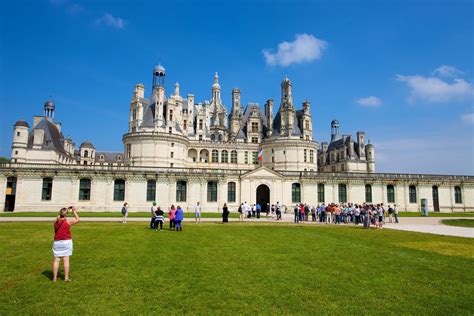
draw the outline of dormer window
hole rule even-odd
[[[116,160],[117,158],[117,161],[121,161],[122,159],[122,157],[121,156],[117,156]]]
[[[100,160],[104,160],[104,155],[100,155],[99,159],[100,157]]]

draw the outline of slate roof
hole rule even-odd
[[[30,131],[28,139],[28,147],[30,150],[33,146],[34,131],[40,129],[44,131],[44,136],[43,143],[41,149],[46,150],[54,150],[58,152],[62,153],[66,155],[70,155],[64,149],[63,142],[64,144],[64,138],[63,134],[59,131],[57,127],[53,122],[46,118],[44,118]]]

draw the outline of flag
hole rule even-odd
[[[259,147],[258,152],[258,160],[261,161],[262,161],[263,157],[263,148],[261,147]]]

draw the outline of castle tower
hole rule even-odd
[[[150,101],[151,104],[155,103],[155,118],[154,120],[155,126],[159,129],[163,127],[165,120],[164,109],[164,105],[166,100],[165,91],[165,86],[164,88],[166,72],[164,67],[160,64],[154,68],[153,73],[153,88],[152,95]]]
[[[214,82],[212,86],[212,100],[215,101],[210,103],[221,104],[221,89],[218,80],[218,73],[216,72],[214,76]]]
[[[144,105],[142,101],[144,98],[144,85],[140,83],[140,84],[135,85],[130,106],[129,131],[135,132],[141,124],[143,119],[143,110],[144,112],[143,105]]]
[[[369,142],[365,148],[366,149],[367,165],[367,172],[370,173],[375,173],[375,150],[374,145],[370,143],[370,140]]]
[[[14,129],[12,147],[12,155],[11,153],[12,162],[25,163],[26,161],[26,156],[28,139],[29,131],[29,126],[27,122],[23,120],[18,120],[14,125]]]
[[[292,132],[295,121],[295,111],[293,106],[292,91],[292,84],[288,77],[285,77],[281,84],[281,103],[279,112],[280,112],[281,123],[280,124],[280,136],[291,136],[291,132]]]
[[[331,142],[335,141],[341,138],[340,134],[339,133],[339,129],[340,125],[338,120],[334,119],[331,123]]]

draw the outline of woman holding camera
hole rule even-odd
[[[78,223],[80,219],[74,207],[71,206],[67,208],[63,208],[59,211],[59,215],[54,223],[54,228],[55,232],[53,246],[52,250],[53,250],[54,261],[53,262],[53,282],[57,282],[57,276],[59,268],[60,259],[63,258],[64,272],[64,277],[65,281],[70,281],[69,276],[69,258],[72,254],[73,248],[73,244],[71,235],[70,230],[70,226]],[[70,220],[66,219],[67,214],[69,210],[71,210],[75,218]]]

